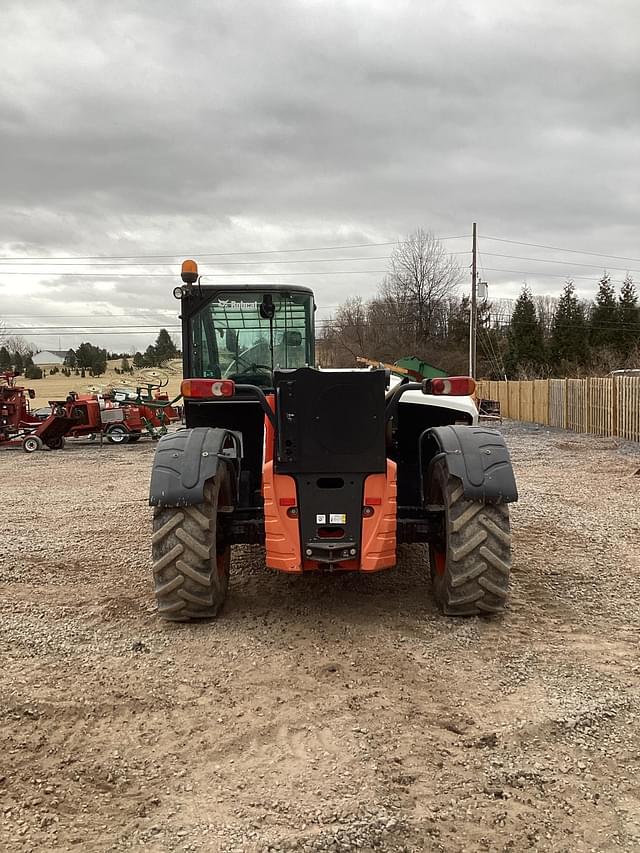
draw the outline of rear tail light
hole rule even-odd
[[[235,390],[235,384],[232,380],[212,379],[186,379],[181,384],[181,393],[184,398],[195,398],[206,399],[226,397],[233,397]]]
[[[467,396],[471,396],[475,392],[476,384],[473,378],[466,376],[451,376],[453,377],[437,378],[426,380],[424,384],[424,393],[438,395]]]

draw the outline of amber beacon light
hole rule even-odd
[[[197,264],[194,260],[188,259],[183,261],[181,269],[181,280],[187,284],[194,284],[198,279],[198,269]]]

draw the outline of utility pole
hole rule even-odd
[[[472,233],[472,261],[471,284],[470,326],[469,341],[469,375],[476,379],[476,341],[477,319],[477,226],[474,221]]]

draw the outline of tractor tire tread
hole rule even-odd
[[[500,503],[492,504],[472,501],[465,498],[459,480],[448,473],[443,461],[439,471],[433,473],[439,477],[448,516],[448,556],[444,573],[439,576],[432,567],[432,575],[436,597],[445,614],[457,616],[490,615],[503,613],[507,601],[511,563],[511,538],[508,505]]]
[[[217,527],[216,520],[220,480],[216,478],[205,485],[203,502],[197,506],[158,508],[154,509],[152,545],[152,567],[155,593],[159,616],[170,621],[186,621],[215,618],[226,597],[228,582],[228,571],[218,572],[217,549],[215,538]],[[225,563],[225,570],[229,563],[228,558]]]

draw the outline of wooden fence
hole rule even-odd
[[[478,397],[500,401],[502,416],[518,420],[537,423],[604,436],[618,436],[625,439],[640,442],[640,377],[609,377],[603,378],[534,380],[530,381],[479,381],[477,393]]]

